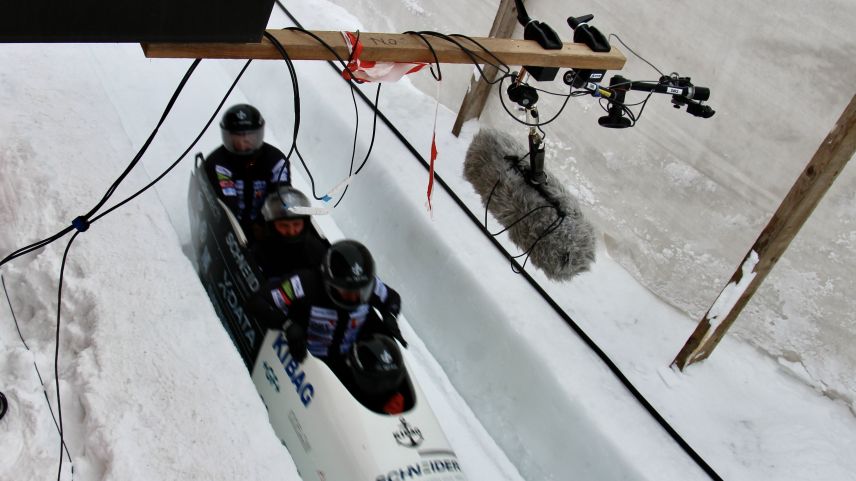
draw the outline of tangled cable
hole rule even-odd
[[[216,117],[226,100],[251,62],[247,61],[199,134],[182,154],[154,180],[127,198],[99,214],[95,215],[97,211],[107,203],[123,181],[137,165],[163,124],[187,82],[202,59],[195,59],[176,88],[157,124],[141,148],[117,179],[113,182],[99,202],[86,214],[76,217],[69,226],[47,238],[16,250],[0,261],[0,267],[13,260],[48,245],[74,231],[63,253],[58,280],[55,342],[54,363],[54,372],[57,403],[57,427],[60,437],[60,455],[57,479],[61,477],[63,460],[62,451],[68,453],[65,441],[62,416],[61,395],[59,387],[59,356],[62,298],[65,270],[71,247],[79,234],[88,230],[91,225],[148,190],[170,172],[193,148]]]

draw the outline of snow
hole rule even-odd
[[[366,171],[353,179],[342,205],[320,220],[334,236],[345,235],[364,241],[376,255],[382,276],[402,293],[409,359],[470,480],[554,480],[577,479],[701,480],[707,478],[625,390],[604,365],[510,267],[439,186],[435,186],[432,216],[425,210],[427,173],[389,131],[381,127]],[[222,328],[185,252],[189,236],[185,194],[193,158],[187,158],[153,190],[92,225],[71,246],[63,282],[59,367],[63,425],[75,472],[64,462],[62,480],[299,480],[287,451],[275,437],[245,367]],[[642,393],[725,480],[855,480],[856,420],[845,402],[833,400],[807,385],[806,369],[796,359],[772,359],[751,346],[726,336],[713,357],[680,373],[667,367],[696,322],[646,290],[601,247],[593,270],[569,284],[550,284],[536,271],[530,271],[581,327],[608,353]],[[50,235],[93,206],[147,137],[190,61],[145,59],[137,45],[4,45],[0,52],[0,224],[0,255]],[[38,364],[50,402],[56,407],[53,370],[58,274],[68,237],[1,268],[26,348],[20,340],[8,305],[0,305],[0,390],[9,398],[10,410],[0,422],[0,480],[56,479],[60,442],[32,362]],[[354,121],[350,96],[340,79],[323,62],[299,62],[303,109],[300,144],[321,194],[347,177]],[[170,165],[200,131],[244,62],[203,60],[141,164],[113,197],[122,200]],[[284,148],[290,144],[292,126],[291,91],[282,62],[254,62],[228,102],[250,101],[260,107],[268,121],[267,141]],[[403,82],[383,86],[381,108],[427,157],[436,101]],[[448,134],[455,114],[441,107],[437,121],[438,171],[479,218],[481,202],[460,174],[464,151],[479,125],[469,122],[459,140]],[[295,3],[294,12],[312,28],[357,28],[357,20],[325,2]],[[357,158],[368,148],[370,116],[362,107]],[[191,152],[214,150],[220,133],[212,127]],[[670,169],[674,176],[695,182],[690,171]],[[409,0],[404,8],[422,13],[421,3]],[[275,12],[271,25],[286,25],[284,18]]]

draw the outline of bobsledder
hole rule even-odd
[[[384,336],[374,336],[350,354],[358,364],[364,356],[391,356],[402,368],[395,387],[399,402],[395,409],[387,410],[372,397],[373,379],[347,378],[341,369],[333,369],[321,359],[308,354],[302,363],[295,360],[284,332],[278,329],[268,329],[249,306],[250,299],[263,289],[267,280],[249,250],[249,241],[236,218],[214,192],[202,165],[203,157],[197,153],[196,167],[190,179],[189,204],[193,250],[199,276],[223,325],[240,353],[267,409],[276,434],[289,450],[303,479],[323,481],[388,481],[408,479],[431,481],[462,481],[466,479],[457,458],[419,386],[412,377],[397,343]],[[313,220],[307,227],[310,234],[326,238]]]

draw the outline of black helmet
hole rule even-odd
[[[306,231],[306,225],[309,221],[309,216],[303,213],[298,213],[291,210],[292,207],[311,207],[309,199],[300,191],[290,186],[280,186],[277,191],[268,195],[261,210],[269,235],[276,236],[285,241],[292,241],[296,242],[302,240],[303,235]],[[302,220],[301,229],[298,234],[290,233],[290,230],[282,230],[282,225],[278,230],[275,222],[281,220]]]
[[[367,338],[354,343],[348,356],[347,363],[352,375],[354,383],[361,393],[373,397],[380,397],[390,395],[398,389],[404,379],[406,372],[401,353],[396,343],[390,337],[379,334],[373,334]]]
[[[345,309],[353,309],[362,304],[367,303],[373,291],[375,283],[375,270],[373,258],[367,248],[359,242],[352,240],[342,240],[331,245],[326,252],[322,261],[321,270],[326,291],[331,300],[338,306]]]
[[[283,219],[304,219],[308,217],[306,214],[298,213],[289,210],[293,207],[310,207],[311,204],[308,198],[299,190],[289,186],[280,186],[277,191],[270,194],[267,197],[261,211],[263,217],[266,222]]]
[[[223,145],[229,152],[240,155],[250,155],[258,151],[263,143],[265,121],[257,108],[247,104],[238,104],[229,108],[224,114],[220,123]],[[237,146],[235,142],[235,137],[244,137],[247,141]]]

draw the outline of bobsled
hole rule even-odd
[[[270,421],[276,434],[289,451],[304,481],[462,481],[466,479],[461,466],[423,392],[411,375],[407,360],[403,358],[405,374],[398,391],[404,401],[394,414],[389,414],[368,403],[355,392],[352,384],[340,378],[342,374],[311,354],[301,363],[293,360],[285,334],[281,330],[265,328],[248,307],[250,298],[266,285],[266,279],[248,250],[248,241],[236,218],[215,194],[203,166],[204,158],[197,153],[196,166],[191,176],[188,197],[193,253],[199,276],[224,327],[239,352],[268,411]],[[314,220],[309,227],[311,235],[325,236]]]

